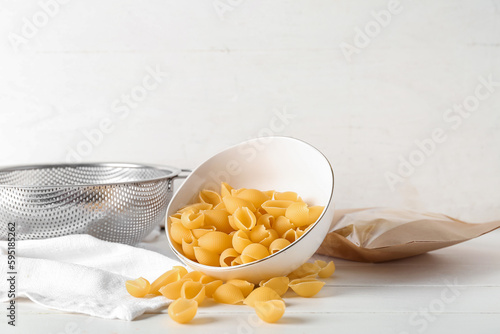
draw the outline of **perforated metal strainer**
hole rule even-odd
[[[152,231],[154,227],[164,223],[166,208],[173,194],[173,181],[177,178],[184,178],[189,171],[175,168],[116,163],[101,163],[97,164],[80,164],[21,166],[0,169],[0,240],[8,239],[8,223],[15,223],[16,240],[48,238],[72,234],[89,234],[104,240],[129,244],[136,244]]]

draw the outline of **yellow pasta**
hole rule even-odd
[[[245,298],[252,292],[254,288],[254,284],[249,282],[245,280],[237,279],[232,279],[227,281],[227,284],[231,284],[235,286],[240,289],[242,293]]]
[[[262,225],[267,229],[271,229],[274,222],[275,221],[274,216],[271,215],[266,213],[267,214],[261,214],[257,221],[257,225]]]
[[[317,265],[321,268],[320,269],[318,273],[318,276],[322,278],[327,278],[331,276],[335,271],[335,265],[333,261],[331,261],[328,263],[327,263],[324,261],[320,260],[316,260],[315,263]]]
[[[231,195],[231,191],[233,188],[228,184],[224,182],[222,182],[221,185],[221,198],[226,197],[224,196],[229,196]]]
[[[192,237],[191,231],[185,227],[182,223],[178,222],[172,222],[170,228],[170,235],[174,241],[181,245],[182,241],[183,240],[190,240]]]
[[[231,266],[234,266],[243,264],[243,261],[241,260],[241,256],[236,257],[231,263]]]
[[[141,298],[147,295],[150,291],[150,285],[149,281],[142,277],[139,278],[134,280],[130,280],[126,281],[126,289],[130,295],[137,298]]]
[[[288,288],[288,285],[290,281],[288,277],[275,277],[268,280],[261,281],[259,285],[259,286],[263,287],[267,287],[272,289],[277,292],[278,296],[282,296],[287,292]]]
[[[213,210],[208,210],[204,211],[204,221],[206,225],[213,226],[216,230],[221,231],[226,233],[230,233],[234,229],[229,225],[229,221],[228,217],[231,215],[225,210],[221,210],[215,209]]]
[[[191,260],[196,260],[194,249],[196,247],[198,247],[198,240],[192,237],[190,242],[183,240],[182,241],[182,245],[181,243],[183,253],[185,256]]]
[[[177,212],[181,214],[187,211],[192,211],[195,213],[199,213],[199,211],[208,210],[212,209],[213,205],[212,204],[204,203],[196,203],[184,207]]]
[[[276,218],[280,216],[284,216],[286,212],[286,209],[294,202],[285,200],[270,200],[268,201],[267,201],[262,204],[262,208],[268,213],[272,215]]]
[[[195,300],[187,299],[183,298],[179,298],[169,305],[168,309],[168,313],[171,319],[179,323],[185,324],[191,321],[195,316],[197,312],[198,304]]]
[[[193,229],[200,228],[204,223],[204,217],[203,213],[197,212],[199,213],[196,213],[192,210],[188,210],[184,212],[183,212],[181,217],[181,221],[184,226],[188,229]]]
[[[252,243],[247,234],[240,230],[233,235],[232,240],[232,245],[235,250],[239,253],[241,254],[246,247]]]
[[[197,281],[205,285],[218,279],[215,278],[207,275],[205,275],[203,274],[199,280]]]
[[[221,254],[225,250],[232,247],[232,238],[226,233],[218,231],[214,231],[205,234],[198,239],[199,246],[205,249],[209,250],[218,254]]]
[[[199,198],[202,203],[212,204],[210,205],[214,206],[218,205],[222,201],[221,197],[217,192],[209,190],[201,190],[199,194]]]
[[[224,267],[231,266],[233,261],[238,257],[241,255],[233,248],[228,248],[222,252],[219,259],[221,267]]]
[[[283,315],[285,311],[285,302],[278,300],[270,300],[268,301],[259,301],[255,302],[254,308],[259,318],[266,322],[270,323],[274,323],[278,321]]]
[[[193,229],[191,231],[192,235],[197,239],[201,238],[201,237],[210,232],[216,231],[216,228],[213,226],[202,226],[204,227]]]
[[[264,239],[269,236],[269,232],[267,230],[264,225],[258,225],[250,231],[249,236],[251,241],[255,243],[259,243]]]
[[[225,202],[222,202],[220,203],[213,208],[215,210],[223,210],[227,212],[226,207],[224,203]]]
[[[287,240],[291,243],[295,242],[298,238],[298,236],[296,230],[292,229],[291,229],[287,231],[282,235],[282,239],[283,238]]]
[[[289,192],[275,192],[274,195],[274,199],[277,200],[284,200],[298,202],[296,201],[302,202],[302,200],[298,195],[296,192],[292,192],[288,191]]]
[[[188,273],[182,278],[187,279],[189,279],[196,282],[201,282],[202,278],[205,276],[202,272],[198,271],[192,271]]]
[[[277,218],[272,226],[273,229],[276,230],[279,235],[282,235],[289,230],[293,228],[293,226],[289,220],[289,219],[283,216],[281,216]]]
[[[177,281],[181,278],[180,274],[180,270],[173,268],[160,276],[154,281],[151,284],[149,293],[160,295],[159,290],[163,286],[173,282]]]
[[[242,191],[235,195],[237,197],[245,200],[252,203],[256,209],[257,208],[260,207],[264,202],[270,200],[270,197],[263,192],[255,189],[243,189]]]
[[[230,214],[234,214],[235,211],[239,208],[247,208],[251,210],[252,212],[256,210],[253,204],[250,202],[240,198],[232,196],[224,196],[223,199],[226,209]]]
[[[268,236],[259,242],[262,244],[262,245],[268,248],[271,244],[274,241],[279,238],[279,236],[277,232],[273,229],[269,229],[268,231],[267,229],[268,235]]]
[[[270,244],[269,249],[270,254],[273,254],[277,252],[291,244],[287,239],[281,238],[279,238],[275,240]]]
[[[309,224],[313,224],[314,223],[318,220],[322,213],[324,209],[324,206],[312,206],[310,207],[309,208]]]
[[[259,287],[254,290],[248,295],[243,302],[245,304],[254,307],[256,302],[260,302],[272,300],[281,300],[282,302],[282,299],[276,291],[268,287]]]
[[[295,227],[301,227],[307,225],[309,225],[309,210],[306,203],[302,202],[295,202],[290,205],[286,210],[285,215]]]
[[[321,281],[317,280],[313,278],[301,278],[293,280],[289,283],[289,287],[296,293],[300,296],[308,298],[312,297],[318,293],[324,285],[325,283]]]
[[[231,284],[226,283],[218,287],[215,291],[212,296],[215,301],[220,303],[231,304],[237,304],[241,302],[245,299],[242,292],[239,288]]]
[[[199,306],[203,301],[205,297],[205,287],[202,283],[198,282],[193,282],[187,281],[182,285],[180,293],[182,299],[183,298],[190,299],[196,301]]]
[[[183,278],[179,280],[168,284],[160,288],[159,291],[162,295],[169,299],[175,300],[176,299],[180,298],[181,294],[181,289],[184,283],[188,282],[193,280],[189,278]]]
[[[241,259],[243,263],[248,263],[265,258],[265,257],[269,256],[269,252],[267,248],[264,246],[260,244],[256,243],[253,243],[244,248],[243,252],[241,254]]]
[[[235,229],[244,231],[248,231],[252,230],[255,226],[257,221],[255,216],[253,212],[247,207],[240,207],[235,210],[232,217],[233,217],[233,222]]]
[[[321,269],[317,264],[313,263],[305,263],[290,273],[288,276],[292,280],[296,278],[305,278],[303,277],[314,275],[312,276],[317,276],[317,275]]]
[[[187,274],[188,274],[188,272],[186,268],[182,266],[173,266],[173,268],[171,269],[177,270],[179,273],[179,277],[182,278]]]
[[[220,266],[219,259],[219,254],[216,253],[207,249],[200,247],[195,247],[194,250],[196,260],[201,264],[211,266]]]
[[[216,280],[205,284],[205,293],[206,297],[211,298],[213,297],[213,294],[217,288],[223,284],[223,281],[221,280]]]

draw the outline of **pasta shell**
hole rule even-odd
[[[243,252],[241,254],[241,258],[243,262],[243,263],[247,263],[262,259],[268,256],[269,256],[269,252],[267,248],[264,246],[260,244],[256,243],[253,243],[244,248]]]
[[[198,282],[190,282],[188,281],[183,284],[181,288],[181,298],[184,298],[194,300],[200,305],[203,301],[205,297],[205,287],[202,283]]]
[[[324,206],[313,206],[309,207],[309,214],[308,223],[311,224],[315,223],[318,220],[322,213],[324,209]]]
[[[235,195],[237,196],[237,197],[245,200],[251,202],[254,206],[256,208],[260,207],[265,201],[270,200],[270,197],[265,194],[264,192],[254,189],[243,189],[242,191]]]
[[[285,200],[271,200],[267,201],[262,204],[262,208],[268,213],[272,215],[276,218],[280,216],[284,216],[287,208],[294,202]]]
[[[222,202],[220,203],[213,208],[215,210],[226,210],[227,212],[224,202]]]
[[[275,277],[268,280],[261,281],[259,285],[262,287],[267,287],[272,289],[277,292],[278,296],[282,296],[287,292],[288,288],[288,285],[290,281],[288,277]]]
[[[189,278],[184,278],[177,281],[168,284],[160,288],[159,291],[162,295],[169,299],[175,300],[176,299],[180,298],[181,290],[183,284],[189,281],[193,281]]]
[[[216,230],[221,231],[226,233],[230,233],[233,229],[230,225],[228,220],[229,214],[226,210],[208,210],[203,212],[205,217],[204,216],[204,221],[206,225],[215,226]]]
[[[188,272],[186,268],[182,266],[173,266],[173,269],[178,271],[179,273],[180,278],[183,278]]]
[[[302,200],[298,195],[296,192],[292,192],[290,191],[288,192],[278,192],[274,193],[274,199],[277,200],[284,200],[298,202],[296,201],[302,202]]]
[[[266,191],[262,191],[270,198],[268,199],[273,199],[274,195],[277,192],[274,190],[270,190]]]
[[[318,273],[318,276],[322,278],[327,278],[331,276],[335,271],[335,265],[333,261],[331,261],[328,263],[324,262],[326,261],[316,260],[315,263],[317,265],[321,268],[320,269]]]
[[[199,194],[199,198],[202,203],[205,203],[210,204],[213,206],[215,206],[222,202],[221,196],[216,192],[211,190],[201,190]]]
[[[126,289],[130,295],[137,298],[141,298],[147,295],[150,291],[150,285],[149,281],[142,277],[139,278],[134,280],[130,280],[126,281]]]
[[[281,250],[291,244],[287,239],[279,238],[275,240],[270,244],[269,249],[270,254],[273,254]]]
[[[217,288],[223,284],[223,281],[221,280],[216,280],[205,284],[205,291],[206,297],[211,298],[213,297],[213,294]]]
[[[238,304],[244,300],[243,294],[239,288],[231,284],[226,283],[218,287],[215,291],[212,296],[215,301],[219,303],[232,304]]]
[[[227,234],[223,232],[218,231],[214,231],[205,234],[199,238],[198,242],[199,246],[210,251],[220,254],[225,250],[232,247],[232,237]]]
[[[281,300],[282,302],[282,299],[275,290],[272,289],[268,287],[259,287],[251,292],[245,299],[243,303],[252,307],[254,307],[256,302],[262,302],[272,300]]]
[[[213,205],[206,203],[196,203],[184,207],[177,212],[181,214],[187,211],[193,211],[194,213],[198,213],[199,211],[208,210],[212,209]]]
[[[184,276],[185,279],[189,279],[196,282],[200,282],[203,277],[204,276],[205,276],[202,272],[196,271],[192,271],[188,273]]]
[[[231,266],[234,266],[243,264],[243,261],[241,260],[241,256],[236,257],[231,263]]]
[[[293,228],[293,226],[289,220],[289,219],[283,216],[279,216],[275,221],[272,227],[273,227],[274,231],[275,229],[279,235],[282,235],[289,230]]]
[[[184,240],[182,240],[182,250],[184,255],[188,258],[192,260],[196,260],[195,254],[194,251],[194,247],[198,247],[198,240],[193,238],[191,242],[188,242]]]
[[[224,198],[223,196],[223,201],[226,207],[226,209],[230,214],[234,214],[237,209],[246,207],[252,212],[256,210],[256,209],[252,203],[247,201],[243,199],[232,196],[225,196]]]
[[[271,229],[275,221],[275,218],[271,215],[266,213],[260,216],[257,221],[257,225],[262,225],[267,229]]]
[[[192,210],[189,210],[182,213],[181,220],[182,224],[188,229],[196,229],[202,227],[204,223],[204,217],[203,213],[196,213]]]
[[[204,226],[204,227],[191,230],[192,234],[194,237],[194,238],[198,239],[205,235],[206,234],[217,230],[216,229],[214,226]]]
[[[255,302],[254,308],[259,318],[266,322],[270,323],[274,323],[278,321],[283,315],[285,311],[285,302],[278,300],[271,300],[269,301],[259,301]]]
[[[181,278],[180,275],[180,271],[174,268],[166,272],[160,276],[154,281],[151,284],[150,291],[149,293],[160,295],[159,289],[165,285],[179,280]]]
[[[260,243],[261,241],[269,236],[269,232],[266,229],[264,225],[258,225],[250,231],[250,240],[255,243]]]
[[[309,225],[309,210],[306,203],[302,202],[296,202],[292,204],[286,209],[285,215],[295,227],[301,227],[307,225]]]
[[[260,241],[260,245],[261,244],[267,248],[269,248],[269,247],[273,241],[279,238],[279,236],[277,232],[273,229],[269,229],[268,231],[267,229],[268,235],[268,236]]]
[[[231,196],[235,196],[235,197],[240,193],[245,190],[247,189],[245,188],[242,188],[238,189],[232,189],[231,192]]]
[[[231,266],[231,264],[236,258],[240,256],[240,254],[233,248],[228,248],[222,252],[220,258],[220,263],[221,267],[224,267]]]
[[[221,185],[221,196],[222,198],[226,196],[230,196],[231,195],[231,191],[233,188],[228,184],[224,182],[222,182]]]
[[[318,293],[322,288],[325,284],[324,282],[317,280],[313,278],[302,278],[293,280],[289,283],[289,287],[296,293],[300,296],[308,298],[312,297]]]
[[[218,280],[216,278],[206,275],[203,274],[201,278],[198,281],[203,284],[207,284],[213,281]]]
[[[226,282],[227,284],[231,284],[235,286],[240,289],[242,293],[245,298],[251,293],[254,288],[254,284],[249,282],[245,280],[237,279],[231,279]]]
[[[192,239],[192,235],[190,230],[185,227],[182,223],[177,222],[173,222],[170,226],[170,235],[173,240],[179,244],[182,244],[182,240],[190,240]]]
[[[198,303],[194,300],[187,299],[183,298],[179,298],[170,304],[168,308],[168,313],[171,319],[179,323],[184,324],[189,322],[196,316],[198,305]]]
[[[201,247],[195,247],[194,250],[195,256],[197,261],[201,264],[205,265],[218,267],[220,266],[219,261],[219,254],[203,248]]]
[[[169,219],[171,223],[181,223],[181,216],[179,213],[178,216],[170,216]]]
[[[282,235],[282,238],[286,239],[292,243],[298,239],[298,237],[297,232],[293,229],[291,229],[287,231]]]
[[[252,243],[247,234],[240,230],[233,235],[232,240],[232,245],[235,250],[239,253],[241,254],[246,247]]]
[[[255,227],[256,223],[256,218],[253,212],[247,207],[237,208],[233,215],[233,223],[237,230],[249,231]]]
[[[309,263],[307,262],[302,265],[290,273],[288,276],[290,279],[303,278],[307,276],[313,275],[316,276],[321,269],[317,264],[313,263]]]

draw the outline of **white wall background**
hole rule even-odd
[[[482,79],[500,82],[500,1],[401,1],[399,14],[393,15],[385,27],[375,24],[373,13],[388,9],[388,1],[318,0],[255,0],[178,1],[152,0],[65,1],[47,0],[34,1],[0,0],[0,165],[64,162],[78,151],[82,161],[123,161],[166,164],[192,168],[221,149],[258,135],[269,126],[276,112],[285,110],[294,117],[275,134],[298,137],[316,146],[327,155],[336,170],[336,207],[391,206],[441,212],[472,221],[500,219],[500,85],[478,91],[484,95],[480,101],[473,96]],[[401,158],[419,158],[415,142],[430,138],[436,128],[441,128],[447,137],[411,172],[392,188],[386,179],[387,172],[397,173]],[[122,94],[139,93],[148,68],[157,68],[169,74],[125,115]],[[368,44],[347,60],[342,51],[342,43],[361,46],[357,28],[374,30]],[[446,110],[464,102],[479,102],[466,117]],[[102,121],[111,123],[101,137],[96,134]],[[86,132],[94,135],[93,145],[86,138]],[[214,5],[224,8],[223,14],[217,12]]]

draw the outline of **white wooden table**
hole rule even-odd
[[[0,333],[63,333],[67,334],[84,333],[219,333],[251,334],[256,333],[378,333],[388,334],[417,333],[500,333],[500,230],[469,242],[409,259],[380,264],[369,264],[336,260],[337,271],[318,296],[310,299],[300,298],[289,292],[286,296],[287,309],[284,317],[276,324],[267,324],[260,321],[250,307],[224,305],[207,302],[200,308],[197,317],[188,325],[181,325],[172,321],[164,310],[154,314],[147,314],[134,321],[106,320],[79,314],[70,314],[43,308],[27,300],[20,300],[17,305],[18,309],[16,329],[6,325],[6,319],[3,315],[0,325]],[[164,240],[159,240],[155,246],[166,247]],[[0,307],[5,314],[5,304]]]

